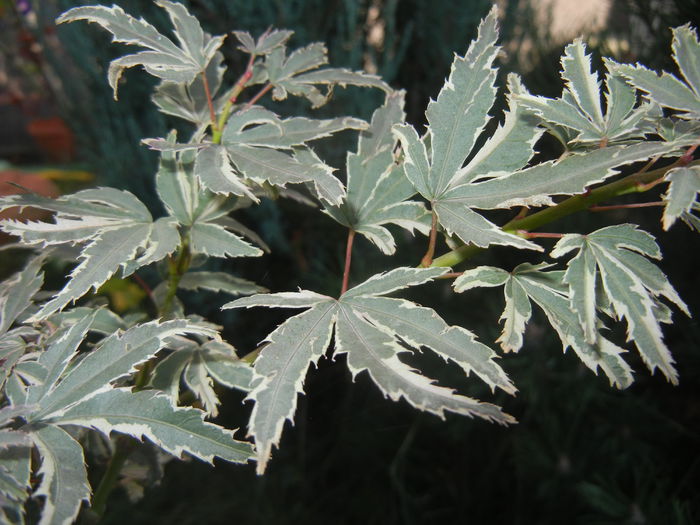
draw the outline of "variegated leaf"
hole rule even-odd
[[[531,95],[522,87],[515,96],[516,103],[534,112],[542,118],[546,126],[562,126],[569,129],[572,134],[571,143],[589,146],[604,145],[641,138],[654,131],[650,121],[655,109],[653,104],[645,103],[638,106],[634,90],[618,74],[608,72],[605,76],[605,92],[606,108],[604,113],[601,104],[603,93],[598,75],[591,70],[591,56],[586,54],[586,46],[580,38],[566,47],[561,60],[563,68],[562,76],[565,86],[562,97],[555,99]],[[615,66],[608,66],[609,71]]]
[[[434,414],[444,419],[444,412],[448,411],[472,417],[476,415],[485,419],[504,424],[516,422],[513,418],[503,413],[499,407],[470,398],[455,394],[454,390],[435,385],[433,380],[418,373],[409,366],[399,360],[397,354],[405,351],[391,335],[363,320],[360,314],[352,307],[342,306],[339,311],[336,332],[336,354],[347,354],[348,366],[354,377],[360,372],[366,370],[385,396],[395,401],[402,397],[414,407]]]
[[[64,430],[52,425],[46,425],[32,432],[32,437],[41,455],[42,461],[39,473],[43,479],[34,495],[46,497],[39,525],[69,525],[74,522],[80,509],[81,502],[89,501],[91,492],[88,482],[82,446]]]
[[[40,256],[30,260],[24,269],[0,284],[0,334],[5,333],[15,321],[32,303],[32,299],[42,286],[44,278],[41,268],[44,261],[44,257]]]
[[[224,342],[211,340],[203,343],[181,337],[169,339],[169,345],[175,350],[156,365],[152,373],[151,386],[165,393],[173,403],[177,404],[182,383],[201,401],[208,416],[217,417],[220,401],[213,387],[214,381],[230,388],[235,388],[246,392],[250,391],[253,371],[251,365],[237,358],[234,347]]]
[[[189,231],[190,245],[193,253],[202,253],[209,256],[218,257],[233,257],[260,256],[263,252],[259,249],[254,247],[223,227],[213,223],[204,223],[196,222]]]
[[[454,234],[465,243],[485,247],[494,244],[513,246],[520,248],[541,250],[536,244],[504,231],[470,208],[475,207],[467,199],[474,180],[482,178],[497,180],[518,169],[528,162],[533,153],[533,146],[542,131],[513,105],[506,115],[506,120],[495,135],[483,145],[483,150],[472,151],[491,118],[488,113],[495,101],[496,93],[495,82],[497,73],[493,65],[500,48],[495,44],[498,37],[497,14],[495,6],[480,25],[477,39],[473,41],[464,57],[456,56],[449,76],[435,101],[431,101],[426,112],[429,125],[427,136],[421,139],[412,127],[405,125],[395,125],[393,131],[403,145],[405,174],[420,194],[429,201],[439,223],[448,235]],[[465,161],[471,156],[470,162],[465,166]],[[429,140],[430,152],[425,146]]]
[[[215,292],[221,292],[233,295],[246,295],[263,293],[267,290],[251,281],[233,276],[229,273],[221,272],[196,271],[187,273],[183,276],[178,285],[181,288],[191,290],[207,290]]]
[[[204,81],[201,75],[197,75],[190,83],[162,81],[156,88],[152,100],[162,113],[178,117],[193,123],[200,129],[207,127],[210,123],[211,119]],[[209,63],[204,73],[206,76],[209,90],[212,97],[219,90],[226,69],[223,64],[223,55],[218,51]],[[213,105],[218,114],[228,98],[223,95],[214,98]]]
[[[628,338],[634,341],[643,359],[652,372],[658,367],[673,384],[677,383],[677,373],[673,365],[673,359],[664,342],[659,323],[666,318],[658,319],[660,311],[657,305],[657,296],[662,296],[674,302],[683,310],[687,312],[685,305],[660,270],[642,256],[660,258],[660,252],[652,236],[638,229],[633,225],[623,224],[604,228],[586,236],[571,234],[559,241],[552,252],[553,257],[560,257],[572,250],[578,250],[595,261],[605,295],[617,318],[627,320]],[[574,285],[578,294],[586,294],[592,301],[596,294],[595,286],[598,281],[588,272],[585,288],[573,270],[569,276]],[[578,255],[572,262],[577,265]],[[576,312],[579,306],[572,304]]]
[[[662,219],[663,229],[668,230],[679,217],[686,218],[693,213],[694,209],[698,203],[697,197],[700,192],[700,167],[696,166],[690,167],[680,167],[669,170],[664,177],[669,183],[668,189],[663,198],[665,206]]]
[[[31,446],[13,446],[5,448],[0,448],[0,494],[4,495],[9,499],[18,503],[20,508],[22,504],[27,497],[30,486],[31,460]]]
[[[511,394],[515,393],[516,389],[501,367],[492,360],[497,356],[491,349],[477,341],[474,334],[463,328],[456,326],[450,326],[432,309],[419,306],[406,300],[381,297],[360,295],[341,302],[347,305],[377,327],[386,329],[416,350],[427,347],[438,355],[459,365],[468,376],[472,371],[493,389],[497,387]]]
[[[695,30],[691,28],[690,23],[673,29],[673,40],[672,44],[673,56],[686,82],[683,82],[671,73],[664,72],[660,75],[640,64],[633,65],[610,63],[616,72],[624,77],[636,88],[647,93],[650,99],[664,107],[675,109],[681,111],[681,117],[689,119],[696,119],[700,117],[700,66],[697,58],[700,54],[700,45]]]
[[[550,205],[554,203],[550,196],[579,194],[585,192],[587,187],[604,181],[619,173],[615,168],[654,157],[675,154],[679,147],[672,143],[650,141],[627,146],[621,145],[598,149],[585,153],[568,155],[561,160],[544,162],[515,172],[509,175],[480,182],[456,187],[444,195],[445,202],[459,203],[469,207],[484,209],[505,208],[516,206],[535,206]]]
[[[347,195],[341,206],[327,206],[325,211],[341,224],[363,235],[376,245],[386,254],[393,254],[395,250],[395,243],[392,235],[383,225],[391,223],[396,224],[412,232],[416,229],[427,235],[430,228],[430,216],[422,203],[407,200],[415,194],[415,189],[406,176],[402,167],[396,165],[393,153],[397,142],[390,132],[392,126],[403,121],[404,92],[400,91],[387,95],[385,103],[374,112],[369,129],[360,133],[358,148],[356,153],[348,153],[346,165],[347,177]]]
[[[137,19],[126,13],[119,7],[93,6],[77,7],[65,12],[56,21],[60,23],[82,20],[99,24],[113,34],[113,41],[145,48],[149,50],[117,58],[110,64],[108,78],[116,100],[119,79],[124,69],[141,64],[147,72],[165,81],[181,83],[188,83],[205,70],[224,40],[223,36],[212,37],[204,33],[196,18],[189,14],[182,4],[165,0],[155,0],[155,3],[166,10],[174,26],[174,34],[178,43],[157,31],[154,26],[142,19]]]
[[[136,366],[152,357],[164,347],[168,337],[186,333],[193,333],[208,336],[217,336],[211,329],[195,325],[185,320],[174,320],[161,323],[153,322],[135,326],[122,334],[113,334],[74,366],[69,369],[59,382],[49,386],[46,393],[38,402],[37,411],[31,415],[32,421],[40,421],[48,416],[62,413],[65,409],[74,404],[111,388],[111,383],[136,371]]]
[[[377,275],[349,290],[338,300],[308,291],[267,294],[241,298],[227,304],[225,308],[262,306],[296,308],[309,308],[305,312],[290,318],[267,337],[254,364],[253,388],[248,397],[256,402],[249,430],[257,444],[259,472],[263,472],[274,446],[278,445],[286,418],[293,420],[297,394],[302,392],[303,381],[310,362],[316,363],[325,350],[335,332],[335,353],[347,354],[349,366],[354,376],[365,369],[385,395],[396,401],[402,397],[414,406],[442,417],[446,411],[507,423],[515,421],[496,406],[455,394],[452,389],[437,386],[432,379],[422,376],[398,359],[398,354],[413,349],[429,348],[445,359],[457,363],[467,374],[474,372],[493,388],[498,387],[510,393],[516,391],[503,370],[493,361],[494,353],[476,341],[473,334],[461,328],[448,325],[432,310],[408,301],[379,297],[387,293],[427,282],[446,272],[447,268],[399,268],[383,274]]]
[[[390,92],[389,86],[378,77],[361,72],[354,72],[346,69],[332,68],[317,70],[327,63],[327,50],[323,44],[315,43],[294,51],[287,56],[285,48],[281,46],[274,47],[271,51],[266,54],[260,83],[266,81],[273,85],[273,99],[278,100],[285,100],[289,94],[307,98],[314,108],[318,107],[326,103],[330,96],[332,85],[353,85],[365,87],[374,87]],[[318,89],[318,85],[328,86],[325,93]]]
[[[77,425],[96,429],[107,435],[113,432],[121,432],[142,439],[146,437],[164,450],[179,458],[185,453],[210,463],[217,457],[234,463],[244,463],[250,460],[253,452],[250,444],[234,439],[233,432],[216,425],[203,421],[203,412],[196,409],[174,407],[168,398],[153,391],[145,391],[133,392],[123,387],[102,392],[73,406],[60,415],[52,417],[53,423],[63,425]]]
[[[556,271],[544,272],[550,265],[543,264],[533,265],[525,262],[509,273],[499,268],[484,266],[465,272],[454,283],[455,291],[460,292],[476,287],[491,287],[503,284],[507,304],[500,320],[505,320],[504,329],[498,341],[505,350],[518,351],[523,343],[523,332],[531,314],[530,301],[535,302],[543,311],[560,338],[564,350],[571,347],[586,366],[597,373],[598,367],[608,376],[610,383],[621,388],[627,387],[632,381],[631,369],[620,356],[625,351],[600,335],[593,344],[587,342],[583,329],[576,315],[570,308],[565,286],[562,282],[564,272]]]
[[[238,49],[250,54],[257,56],[269,54],[274,49],[281,46],[284,46],[289,39],[293,35],[293,31],[285,30],[266,30],[256,41],[248,32],[242,31],[232,31],[241,44]]]
[[[307,369],[311,363],[315,364],[325,351],[330,341],[336,314],[336,303],[330,299],[302,313],[287,320],[266,338],[266,344],[255,362],[253,386],[248,398],[255,401],[249,424],[249,435],[255,439],[259,474],[263,473],[271,454],[273,446],[278,446],[285,420],[293,421],[297,400],[297,395],[303,392],[303,384]]]

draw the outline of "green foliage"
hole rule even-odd
[[[613,224],[589,233],[538,233],[530,231],[601,202],[668,182],[662,221],[666,230],[679,218],[698,230],[698,166],[692,155],[698,143],[698,39],[689,25],[674,29],[673,57],[685,79],[607,60],[604,92],[581,40],[567,46],[562,59],[564,91],[558,100],[532,95],[515,74],[508,77],[507,109],[501,122],[490,115],[497,101],[498,10],[490,10],[464,56],[456,55],[447,81],[426,109],[427,129],[423,134],[404,122],[404,96],[376,76],[326,66],[326,47],[318,43],[289,51],[290,31],[269,30],[256,38],[243,31],[234,32],[248,61],[238,80],[227,88],[220,49],[225,37],[208,35],[180,3],[156,0],[171,18],[174,40],[117,7],[77,7],[61,15],[59,23],[87,19],[112,33],[115,41],[147,49],[112,61],[107,78],[116,95],[122,69],[139,66],[159,80],[152,99],[161,112],[185,120],[193,129],[185,142],[178,142],[176,132],[143,142],[162,156],[154,183],[166,216],[155,219],[147,206],[128,191],[94,188],[51,200],[27,193],[0,199],[0,209],[31,207],[52,212],[50,221],[2,220],[0,227],[33,252],[23,270],[3,283],[0,298],[0,358],[3,362],[0,439],[0,504],[6,522],[24,522],[24,505],[31,495],[44,497],[41,523],[71,523],[85,501],[100,515],[128,450],[116,444],[110,465],[92,500],[85,459],[93,441],[75,427],[148,439],[152,448],[180,457],[185,453],[210,463],[215,457],[240,464],[256,458],[258,474],[264,473],[288,419],[293,423],[309,366],[327,355],[344,359],[353,378],[368,376],[384,396],[444,418],[445,411],[509,425],[516,420],[497,406],[437,385],[429,368],[407,363],[405,355],[427,348],[467,376],[475,374],[491,389],[514,395],[517,387],[496,360],[498,355],[467,329],[448,323],[437,311],[410,299],[384,297],[455,276],[454,291],[504,286],[503,330],[497,341],[506,353],[521,349],[536,303],[561,341],[593,372],[604,371],[612,386],[622,389],[633,383],[632,368],[623,358],[625,342],[633,342],[652,374],[656,368],[674,385],[679,377],[660,328],[673,317],[667,300],[688,315],[688,309],[661,269],[649,260],[662,258],[653,236],[629,223]],[[349,231],[339,296],[308,290],[271,292],[251,281],[225,273],[196,269],[205,259],[261,257],[268,248],[257,234],[232,216],[239,211],[286,197],[316,207]],[[249,356],[242,360],[217,326],[187,310],[178,299],[178,290],[248,295],[221,305],[221,309],[258,307],[305,309],[279,324]],[[369,122],[346,116],[323,119],[283,117],[258,104],[268,92],[276,101],[299,96],[317,107],[327,103],[336,86],[372,87],[386,97]],[[394,225],[428,236],[428,248],[418,268],[396,263],[350,287],[354,238],[359,232],[387,256],[397,253]],[[136,272],[154,264],[162,280],[145,286],[151,305],[123,318],[104,308],[92,292],[112,277],[145,282]],[[234,439],[233,432],[203,419],[218,415],[221,387],[243,390],[253,404],[247,431],[255,445]],[[538,263],[523,262],[510,271],[487,265],[452,273],[442,262],[457,265],[492,245],[535,251]],[[357,149],[346,154],[345,183],[308,143],[342,132],[359,132]],[[49,260],[77,261],[58,291],[45,292],[43,269]],[[559,139],[565,149],[558,160],[539,160],[534,147],[546,131]],[[558,238],[549,255],[556,259],[575,251],[564,270],[545,260],[540,239]],[[519,209],[516,218],[502,225],[479,210]],[[628,341],[601,332],[624,319]],[[595,500],[597,488],[586,484],[581,490]],[[444,239],[449,251],[435,260]],[[31,486],[32,469],[41,482]],[[42,460],[32,466],[33,449]],[[258,91],[240,101],[250,87]]]

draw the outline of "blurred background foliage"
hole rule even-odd
[[[559,342],[542,317],[534,316],[521,354],[505,356],[502,363],[520,389],[517,398],[493,395],[439,360],[417,355],[442,380],[468,394],[501,403],[520,423],[508,429],[449,415],[446,422],[384,399],[363,375],[353,384],[345,368],[325,360],[309,374],[293,428],[288,426],[267,475],[257,479],[252,468],[218,464],[216,470],[197,462],[168,462],[165,479],[136,503],[129,502],[126,490],[116,494],[104,523],[179,523],[383,523],[583,523],[700,523],[700,325],[676,314],[676,323],[667,327],[666,339],[679,365],[681,386],[671,387],[630,356],[638,373],[636,383],[625,392],[611,391],[604,378],[595,377],[570,355],[561,355]],[[158,157],[139,143],[142,138],[164,136],[168,129],[183,125],[157,113],[149,100],[154,83],[140,70],[127,71],[116,103],[106,82],[106,65],[123,51],[102,30],[81,23],[55,29],[52,19],[66,8],[93,2],[70,0],[0,1],[3,70],[11,72],[0,89],[19,96],[23,112],[61,115],[74,135],[76,161],[95,175],[97,183],[132,190],[159,214],[152,182]],[[422,126],[425,107],[447,77],[454,52],[463,54],[491,0],[192,0],[185,2],[213,35],[240,28],[257,35],[270,26],[295,30],[292,47],[322,40],[328,46],[331,65],[379,73],[397,88],[407,89],[407,120]],[[266,202],[245,212],[240,219],[263,236],[274,252],[262,260],[210,263],[256,281],[274,291],[308,288],[336,295],[342,270],[344,231],[313,210],[291,201]],[[689,22],[697,28],[698,0],[609,0],[609,11],[591,32],[581,28],[598,64],[601,54],[674,71],[670,56],[670,27]],[[532,92],[552,96],[560,95],[559,57],[569,38],[554,33],[556,11],[544,9],[538,0],[501,0],[502,73],[519,72]],[[661,235],[656,212],[622,211],[613,215],[591,214],[575,216],[551,227],[557,231],[590,231],[611,221],[632,221],[657,235],[665,255],[664,268],[696,316],[700,314],[698,264],[691,255],[698,240],[681,226]],[[502,295],[492,289],[454,296],[444,282],[418,291],[417,299],[436,308],[450,322],[474,330],[489,345],[498,337]],[[190,309],[223,325],[225,335],[245,354],[285,317],[283,312],[218,312],[224,297],[183,297]],[[425,241],[400,236],[398,257],[388,260],[359,239],[352,268],[356,281],[391,266],[417,263]],[[381,101],[381,95],[363,89],[337,90],[333,101],[314,116],[349,114],[366,118]],[[348,133],[318,145],[320,153],[342,172],[345,150],[354,148],[355,137]],[[240,426],[251,410],[236,393],[229,393],[218,422],[230,427]],[[141,15],[159,27],[168,27],[163,11],[145,0],[118,0],[126,12]],[[473,262],[509,268],[521,261],[523,256],[497,247]],[[246,65],[231,36],[223,48],[232,82]],[[305,101],[272,105],[281,114],[308,113]],[[543,156],[557,155],[546,140],[539,147]],[[49,158],[17,156],[8,160],[38,162]],[[27,103],[29,93],[38,93],[38,104]],[[157,283],[156,270],[144,278]]]

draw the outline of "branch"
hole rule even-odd
[[[540,227],[577,212],[586,210],[592,206],[619,196],[631,193],[640,193],[646,191],[652,187],[651,183],[660,182],[669,170],[682,164],[683,160],[679,159],[677,161],[665,167],[650,171],[641,171],[578,195],[573,196],[551,207],[521,218],[515,218],[501,227],[505,231],[515,233],[519,230],[529,231]],[[432,262],[431,266],[452,267],[471,258],[485,249],[470,245],[463,245],[437,258]],[[700,159],[687,164],[690,165],[700,165]]]

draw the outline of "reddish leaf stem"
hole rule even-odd
[[[245,111],[249,109],[263,96],[272,89],[273,85],[272,84],[268,84],[262,88],[251,100],[249,100],[241,111]]]
[[[201,72],[205,93],[210,114],[212,130],[215,131],[218,129],[218,126],[211,93],[208,80],[205,72]]]
[[[662,206],[665,204],[661,201],[653,201],[655,202],[636,203],[615,205],[595,206],[590,206],[587,210],[594,212],[598,212],[614,210],[623,209],[641,208]]]
[[[346,248],[345,262],[344,269],[342,285],[341,290],[341,296],[347,291],[348,287],[350,269],[351,263],[353,244],[354,239],[355,235],[355,231],[349,228],[348,234]]]
[[[432,263],[435,251],[436,246],[437,228],[437,214],[433,209],[432,214],[432,222],[429,240],[428,248],[424,256],[421,261],[420,266],[423,267],[429,267]]]
[[[565,235],[560,233],[536,232],[531,232],[524,230],[516,230],[517,234],[521,236],[529,239],[534,238],[552,238],[559,239]]]

